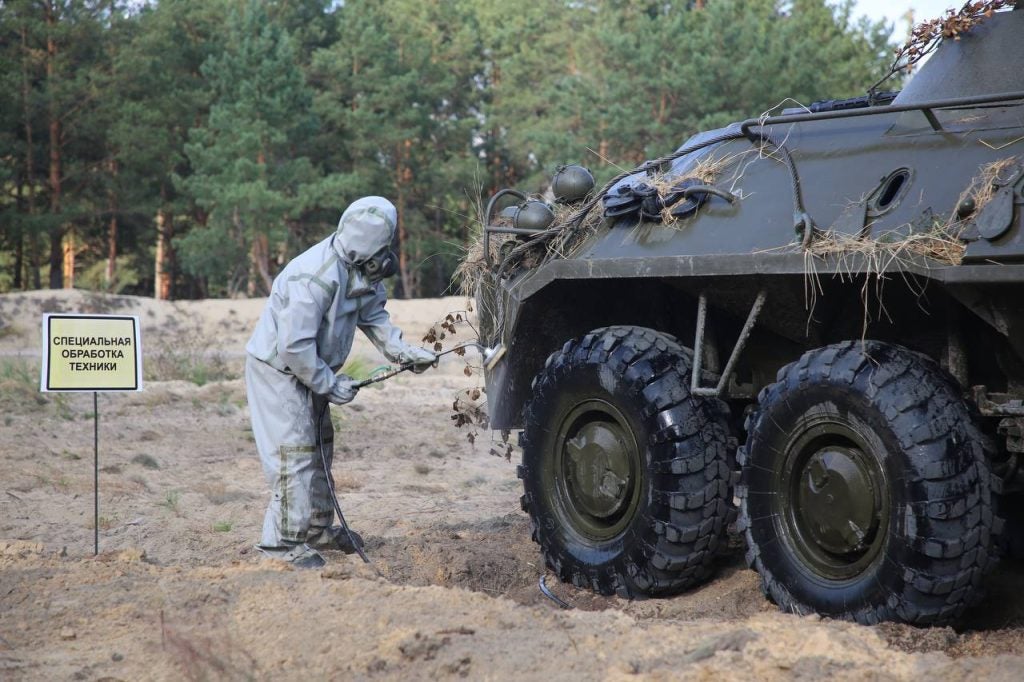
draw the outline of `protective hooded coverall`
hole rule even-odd
[[[387,298],[382,282],[372,283],[365,273],[372,258],[386,252],[395,232],[396,210],[390,202],[380,197],[365,197],[351,204],[342,215],[336,233],[294,258],[274,280],[269,299],[246,349],[246,383],[254,437],[272,495],[264,520],[260,548],[272,555],[291,560],[311,556],[306,543],[313,544],[329,536],[333,513],[330,491],[316,445],[317,418],[326,401],[340,404],[353,399],[355,392],[350,378],[337,374],[350,351],[357,326],[391,362],[412,363],[423,370],[436,358],[432,352],[405,343],[384,307]],[[333,451],[333,428],[330,419],[324,419],[323,441],[329,467]],[[322,564],[322,558],[312,550],[315,559]]]

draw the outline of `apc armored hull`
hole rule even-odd
[[[1024,414],[1024,10],[998,13],[956,41],[946,41],[896,98],[826,103],[699,134],[670,155],[619,179],[538,236],[491,228],[488,237],[515,240],[499,251],[479,290],[487,343],[504,343],[509,353],[486,376],[492,428],[522,429],[524,504],[548,564],[562,579],[606,593],[658,595],[678,592],[709,577],[733,520],[767,595],[783,608],[873,623],[883,619],[935,624],[957,618],[976,598],[997,551],[1013,549]]]

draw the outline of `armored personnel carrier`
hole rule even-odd
[[[1024,428],[1024,8],[997,13],[954,40],[945,40],[900,93],[818,104],[696,135],[676,151],[593,191],[584,168],[563,168],[553,183],[561,206],[528,201],[498,212],[507,190],[488,208],[477,297],[485,343],[503,343],[509,351],[485,375],[492,429],[521,430],[523,503],[548,566],[565,582],[631,597],[674,594],[709,578],[733,521],[766,595],[784,610],[874,623],[890,619],[922,624],[951,621],[976,600],[1015,510]]]

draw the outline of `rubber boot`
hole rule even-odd
[[[286,562],[299,569],[314,569],[323,567],[326,563],[322,555],[308,544],[304,543],[299,545],[271,548],[258,545],[255,547],[268,557]]]
[[[362,548],[364,543],[360,535],[354,531],[347,532],[340,526],[334,526],[329,528],[323,528],[315,535],[311,533],[307,540],[307,544],[315,550],[332,550],[341,551],[347,554],[351,554],[357,551],[356,546]],[[350,532],[352,539],[348,537]],[[356,543],[354,547],[352,540]]]

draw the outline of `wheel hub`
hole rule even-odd
[[[807,569],[828,580],[845,581],[856,577],[879,559],[885,544],[892,502],[876,444],[861,432],[861,428],[843,418],[826,414],[812,417],[796,426],[786,447],[782,466],[775,474],[777,494],[773,500],[779,531],[784,541]]]
[[[574,437],[566,441],[566,449],[569,478],[576,502],[582,511],[594,517],[604,519],[612,516],[621,510],[627,499],[630,477],[629,447],[624,433],[616,424],[608,422],[591,422],[584,425]]]
[[[641,451],[629,422],[620,410],[605,400],[591,399],[580,402],[565,415],[557,431],[556,451],[549,481],[555,494],[556,509],[564,524],[582,537],[591,541],[606,542],[618,537],[628,526],[640,504],[644,466]]]
[[[802,473],[799,484],[796,512],[810,539],[828,552],[838,555],[847,555],[863,550],[878,524],[878,502],[866,464],[864,454],[857,449],[832,445],[822,449],[811,455]]]

